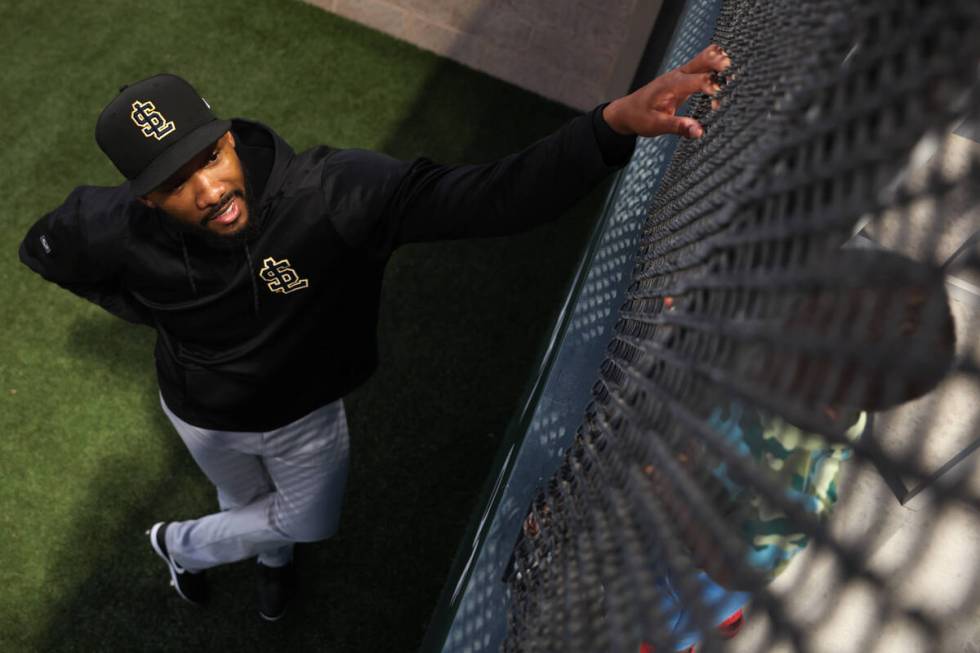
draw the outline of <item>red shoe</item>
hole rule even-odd
[[[723,621],[718,627],[719,633],[722,639],[732,639],[739,633],[745,622],[743,610],[739,609]],[[649,643],[644,642],[640,644],[639,653],[655,653],[655,648]],[[695,647],[693,646],[677,653],[695,653]]]
[[[745,621],[742,609],[739,609],[719,625],[718,628],[720,635],[723,639],[730,639],[736,636],[743,626]]]

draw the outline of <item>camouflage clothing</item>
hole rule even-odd
[[[741,455],[748,457],[784,487],[788,497],[799,502],[806,511],[822,518],[827,516],[837,500],[837,480],[841,462],[850,457],[851,449],[844,445],[828,443],[822,436],[803,431],[782,419],[733,401],[726,409],[715,409],[708,420]],[[766,504],[756,492],[741,486],[731,479],[724,463],[713,469],[714,476],[725,486],[731,499],[738,505],[735,519],[744,540],[749,546],[749,562],[772,578],[782,572],[793,557],[807,545],[808,539],[785,514]],[[861,436],[868,417],[862,411],[846,433],[851,442]]]

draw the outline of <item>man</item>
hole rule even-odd
[[[197,519],[156,523],[148,532],[153,549],[165,562],[178,595],[195,604],[206,600],[205,568],[256,556],[259,612],[268,621],[282,617],[288,600],[293,542],[321,541],[336,532],[347,474],[348,437],[342,397],[367,379],[376,365],[376,326],[383,269],[394,248],[406,242],[507,234],[559,216],[612,170],[627,163],[637,135],[679,134],[698,138],[703,130],[695,120],[673,115],[691,93],[718,91],[712,77],[730,64],[721,48],[710,47],[684,66],[657,79],[636,92],[571,121],[554,134],[515,154],[485,165],[443,166],[424,159],[404,162],[370,152],[319,147],[297,154],[269,127],[246,120],[219,120],[186,80],[163,74],[123,87],[98,118],[95,140],[128,181],[114,188],[81,187],[31,228],[20,248],[21,260],[40,275],[132,322],[152,326],[158,335],[155,353],[162,408],[217,492],[221,511]]]

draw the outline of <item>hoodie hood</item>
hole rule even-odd
[[[260,218],[259,231],[262,226],[261,221],[269,211],[273,203],[281,196],[289,165],[295,155],[291,147],[275,132],[263,124],[243,119],[237,118],[232,120],[232,132],[236,140],[236,151],[241,160],[250,184],[255,209]]]

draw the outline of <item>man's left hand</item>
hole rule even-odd
[[[656,136],[664,134],[676,134],[692,138],[700,138],[704,132],[702,126],[693,118],[676,116],[676,111],[693,93],[702,92],[712,96],[721,89],[712,75],[724,72],[731,64],[730,58],[719,46],[712,44],[686,63],[658,77],[634,92],[611,102],[603,110],[602,117],[613,130],[623,135]]]

